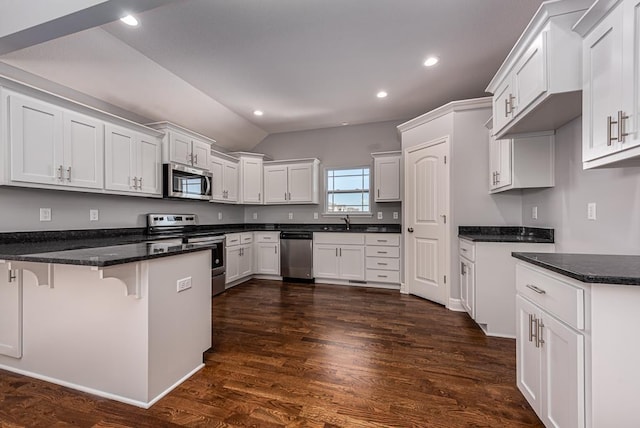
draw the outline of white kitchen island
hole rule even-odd
[[[203,366],[203,352],[211,347],[211,307],[210,250],[204,247],[182,246],[183,250],[160,258],[145,258],[146,243],[17,256],[13,260],[0,256],[0,368],[144,408],[149,407]],[[104,260],[117,258],[119,249],[144,255],[132,262],[104,265]],[[178,292],[178,280],[190,279],[191,287]],[[80,265],[73,264],[74,252],[83,255]],[[25,261],[31,259],[51,262]]]

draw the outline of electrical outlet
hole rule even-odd
[[[218,220],[222,220],[223,218],[222,212],[218,212]]]
[[[592,202],[587,204],[587,219],[590,220],[596,220],[596,203],[594,202]]]
[[[320,215],[316,212],[313,213],[313,218],[314,220],[318,220],[319,216]]]
[[[188,289],[192,287],[192,277],[188,277],[181,279],[177,280],[177,292],[181,292]]]
[[[52,217],[52,212],[51,208],[40,208],[40,221],[46,222],[51,221]]]
[[[253,220],[257,220],[258,218],[258,213],[256,212],[254,212],[252,216],[253,218]]]
[[[92,221],[98,221],[99,219],[99,210],[95,209],[90,209],[89,216],[89,220]]]
[[[382,220],[383,218],[383,212],[377,212],[377,218],[378,220]]]
[[[532,215],[531,213],[532,219],[537,219],[538,217],[538,208],[539,207],[536,206],[532,207]]]
[[[393,219],[396,220],[398,219],[398,212],[393,212]]]
[[[288,215],[288,219],[291,220],[293,219],[293,212],[289,212]]]

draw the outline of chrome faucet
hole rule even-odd
[[[350,219],[348,214],[347,213],[346,217],[340,218],[345,221],[346,225],[346,230],[350,230]]]

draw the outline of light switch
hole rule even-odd
[[[319,218],[319,214],[316,212],[314,212],[313,215],[313,219],[316,220]]]
[[[288,215],[288,219],[291,220],[293,219],[293,212],[289,212]]]
[[[382,220],[383,218],[383,212],[377,212],[377,218],[378,220]]]
[[[398,212],[393,212],[393,219],[396,220],[398,219]]]
[[[587,219],[590,220],[596,220],[596,203],[594,202],[592,202],[587,204]]]
[[[98,221],[99,219],[99,210],[95,209],[90,209],[89,212],[90,210],[89,220],[92,221]]]
[[[40,221],[51,221],[52,215],[52,213],[51,208],[40,208]]]
[[[532,215],[531,213],[532,219],[537,219],[538,217],[538,208],[539,207],[536,206],[532,207]]]
[[[258,213],[256,212],[254,212],[252,218],[253,216],[253,220],[257,220],[258,218]]]

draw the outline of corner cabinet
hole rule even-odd
[[[100,120],[24,95],[5,90],[5,95],[8,100],[9,113],[8,130],[11,165],[10,181],[17,182],[50,185],[62,188],[67,187],[75,187],[83,189],[102,189],[104,181],[104,125]]]
[[[640,39],[636,36],[640,30],[640,0],[625,0],[620,2],[604,1],[596,1],[594,5],[575,26],[575,31],[583,36],[583,131],[583,169],[606,167],[640,165],[640,135],[639,131],[640,97]]]
[[[145,125],[165,133],[164,136],[162,150],[162,163],[173,162],[206,170],[209,168],[209,158],[212,144],[216,141],[209,138],[169,122],[156,122]]]
[[[375,202],[398,202],[402,200],[401,181],[401,151],[394,151],[392,152],[380,152],[371,154],[374,160],[374,198]]]
[[[251,153],[247,152],[234,152],[229,154],[240,159],[239,160],[240,169],[239,176],[239,188],[240,190],[238,198],[240,204],[264,204],[263,181],[263,163],[266,157],[262,154]]]
[[[211,202],[231,203],[234,204],[238,202],[239,166],[239,159],[220,152],[211,151],[209,169],[212,174],[212,197]]]
[[[492,135],[490,129],[489,148],[489,164],[490,168],[489,181],[490,193],[496,193],[514,189],[554,187],[555,182],[555,140],[553,131],[518,135],[507,139],[497,139]]]
[[[282,161],[270,161],[264,162],[263,168],[264,178],[264,204],[317,204],[319,201],[319,170],[320,160],[315,159],[301,159]]]
[[[581,38],[570,29],[594,0],[574,0],[561,2],[548,2],[542,5],[485,91],[493,93],[493,127],[495,135],[501,138],[510,134],[552,130],[556,129],[582,113],[580,104],[582,83],[581,72]]]
[[[106,139],[105,146],[105,189],[113,191],[144,196],[161,196],[162,192],[161,147],[161,140],[156,137],[150,136],[121,127],[113,125],[106,125],[105,130]]]

